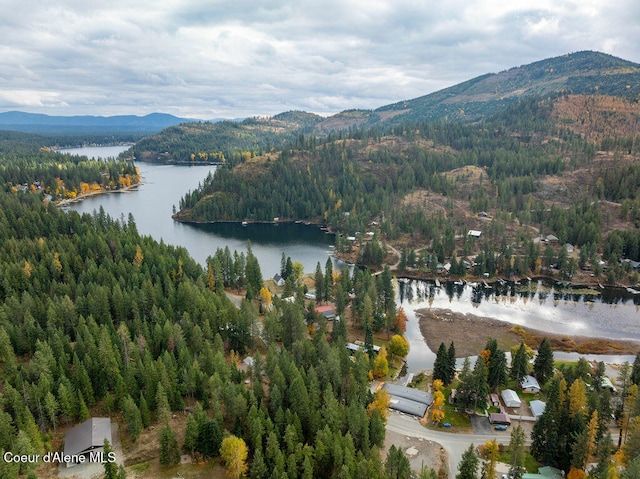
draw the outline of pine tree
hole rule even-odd
[[[444,343],[445,342],[441,342],[437,352],[434,364],[433,375],[433,379],[436,380],[436,379],[440,380],[445,384],[449,384],[449,358],[447,349]]]
[[[447,371],[447,380],[446,384],[451,384],[455,378],[456,372],[456,355],[455,346],[452,340],[448,349],[448,355],[447,353],[448,358]]]
[[[510,470],[513,479],[521,479],[525,471],[524,465],[525,441],[525,435],[524,431],[520,425],[518,425],[512,430],[509,444],[511,469]]]
[[[104,448],[103,446],[104,457],[107,459],[104,463],[104,470],[105,472],[104,479],[118,479],[118,466],[116,462],[112,462],[108,459],[110,454],[113,450],[109,442],[105,437],[104,442]]]
[[[458,466],[458,474],[456,475],[456,479],[477,479],[478,470],[479,464],[479,460],[475,452],[473,444],[470,444],[463,454],[461,461]]]
[[[523,378],[528,374],[528,361],[525,344],[521,342],[513,358],[510,372],[509,376],[517,383],[520,383]]]
[[[165,425],[162,430],[160,440],[160,464],[164,466],[172,466],[180,463],[180,453],[176,437],[174,432],[168,424]]]
[[[638,352],[634,360],[632,368],[631,377],[631,383],[635,384],[639,386],[640,386],[640,352]]]
[[[398,448],[394,445],[392,445],[388,452],[385,464],[385,469],[388,479],[410,479],[412,475],[411,467],[409,461],[400,448]]]
[[[548,339],[544,338],[541,343],[536,357],[534,363],[534,374],[541,384],[543,384],[553,375],[554,365],[554,357],[551,345]]]

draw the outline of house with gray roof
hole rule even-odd
[[[91,418],[69,430],[65,435],[64,452],[65,455],[75,459],[81,456],[88,456],[91,452],[96,452],[103,449],[105,438],[112,444],[111,425],[110,418]],[[67,467],[74,465],[78,462],[68,462]]]

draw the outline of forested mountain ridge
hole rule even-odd
[[[169,128],[138,143],[134,149],[137,159],[170,163],[198,161],[207,161],[209,157],[203,155],[214,153],[213,161],[218,161],[221,152],[228,159],[234,156],[239,157],[243,151],[251,155],[281,148],[301,133],[322,137],[332,133],[357,128],[365,129],[377,126],[382,128],[410,121],[439,120],[469,123],[487,119],[523,98],[534,96],[542,98],[559,93],[614,96],[636,101],[640,96],[640,65],[598,52],[584,51],[532,63],[495,74],[490,73],[424,96],[380,107],[374,110],[347,110],[325,118],[307,112],[287,112],[268,118],[251,118],[240,122],[228,121],[216,123],[191,123]]]
[[[273,148],[280,149],[295,138],[297,134],[311,131],[316,124],[323,120],[321,116],[305,112],[285,112],[270,118],[249,118],[241,122],[225,121],[214,123],[207,122],[189,123],[171,127],[157,134],[145,138],[132,147],[136,158],[144,161],[168,163],[220,162],[231,161],[237,163],[251,156],[257,152],[268,151]]]
[[[637,99],[640,94],[640,65],[605,54],[591,51],[583,51],[543,60],[495,74],[487,74],[431,94],[418,98],[393,104],[376,109],[374,113],[396,112],[392,122],[422,119],[443,119],[467,122],[489,117],[522,97],[533,96],[543,97],[559,93],[619,96],[630,99]]]
[[[465,257],[482,249],[488,258],[498,249],[509,258],[517,251],[519,260],[499,273],[520,274],[536,269],[536,261],[543,253],[530,242],[541,233],[555,235],[560,242],[583,246],[595,264],[595,251],[604,251],[609,260],[625,257],[640,258],[638,246],[622,246],[617,235],[627,232],[623,244],[637,243],[637,222],[640,217],[638,146],[632,121],[637,121],[640,106],[634,102],[609,96],[563,95],[545,99],[533,98],[518,101],[486,122],[475,124],[433,121],[409,122],[386,128],[355,129],[323,139],[301,135],[283,151],[250,158],[236,166],[219,168],[215,175],[206,179],[202,188],[184,196],[176,219],[188,221],[270,221],[274,218],[320,222],[348,235],[371,230],[370,222],[380,223],[379,232],[385,239],[410,248],[434,248],[440,261],[454,254]],[[471,242],[466,233],[471,229],[484,231],[485,245]],[[555,256],[550,253],[546,264],[553,264]],[[615,237],[614,246],[607,242]]]

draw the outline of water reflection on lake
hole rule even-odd
[[[482,283],[455,284],[451,282],[443,283],[438,287],[434,282],[400,279],[398,283],[397,301],[404,309],[408,316],[407,335],[411,348],[408,358],[408,370],[413,372],[432,367],[436,353],[429,350],[420,331],[415,311],[424,308],[443,308],[459,313],[490,317],[499,320],[557,334],[592,336],[619,339],[640,339],[640,297],[619,289],[575,290],[553,284],[547,285],[540,281],[525,282],[519,285],[505,282],[486,286]],[[611,362],[612,356],[600,359]]]

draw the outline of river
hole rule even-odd
[[[102,206],[109,215],[118,219],[133,214],[139,232],[177,246],[184,246],[201,265],[219,247],[229,246],[231,250],[246,251],[247,240],[251,240],[252,250],[260,262],[263,277],[267,278],[279,271],[282,252],[303,264],[305,272],[313,272],[318,262],[324,267],[334,238],[315,227],[301,224],[258,224],[243,226],[237,223],[193,225],[176,222],[171,217],[172,211],[186,191],[195,189],[207,174],[215,170],[215,166],[187,166],[161,165],[138,162],[143,182],[137,189],[125,193],[98,195],[73,204],[69,207],[81,213],[94,211]],[[437,289],[433,283],[422,281],[400,281],[396,298],[398,305],[403,307],[409,319],[406,334],[411,347],[407,360],[409,373],[432,368],[436,353],[429,350],[420,331],[415,311],[426,307],[449,308],[453,311],[491,317],[537,329],[565,334],[640,340],[640,298],[616,294],[573,295],[545,289],[537,283],[521,286],[518,291],[509,289],[488,291],[481,291],[468,285],[463,286],[445,285]],[[127,146],[100,148],[85,148],[65,151],[89,156],[116,157]],[[611,362],[633,361],[631,356],[590,356],[589,359]],[[558,357],[569,358],[578,356],[558,353]]]

